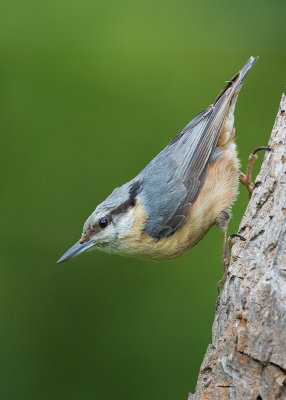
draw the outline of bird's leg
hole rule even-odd
[[[246,240],[244,237],[237,233],[233,234],[227,239],[227,227],[230,219],[230,215],[228,211],[222,211],[216,221],[216,224],[221,231],[222,233],[222,261],[224,269],[224,275],[222,279],[217,283],[217,285],[219,292],[220,292],[225,282],[231,257],[231,251],[235,241],[235,239],[233,238],[237,237],[244,241]]]
[[[243,185],[247,187],[249,194],[249,198],[250,198],[254,189],[254,185],[252,182],[252,172],[253,166],[258,157],[256,153],[259,151],[264,150],[268,151],[272,150],[268,147],[258,147],[253,151],[249,157],[248,162],[246,175],[241,172],[240,171],[239,177],[240,181]]]
[[[216,224],[221,231],[222,233],[222,261],[224,269],[224,273],[223,277],[217,284],[217,286],[220,293],[221,289],[225,282],[229,264],[230,262],[230,256],[228,251],[227,242],[227,228],[230,218],[230,214],[229,212],[224,210],[219,215],[216,221]]]
[[[223,278],[219,281],[218,281],[217,285],[219,293],[220,293],[223,286],[226,280],[227,273],[230,260],[230,257],[228,253],[226,235],[226,231],[222,231],[222,261],[224,269],[224,273]]]

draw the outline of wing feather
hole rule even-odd
[[[219,95],[213,104],[201,112],[180,131],[169,143],[146,167],[136,178],[140,180],[141,188],[139,196],[147,212],[147,219],[144,232],[155,239],[159,240],[169,236],[183,224],[189,214],[190,208],[197,196],[203,184],[206,171],[218,141],[221,129],[234,94],[243,81],[246,74],[256,60],[250,59],[240,72],[233,78]]]

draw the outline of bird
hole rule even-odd
[[[249,165],[246,175],[241,172],[235,141],[234,112],[238,95],[247,74],[259,57],[250,57],[242,68],[227,84],[212,104],[195,116],[135,178],[114,190],[95,210],[85,221],[81,238],[56,262],[60,263],[71,259],[82,253],[93,249],[155,261],[165,261],[177,258],[194,246],[202,239],[212,226],[216,225],[222,231],[222,260],[226,272],[229,262],[229,252],[226,233],[232,205],[238,194],[239,179],[252,193],[251,173],[252,165],[257,157],[256,152],[264,147],[256,149],[249,158]]]

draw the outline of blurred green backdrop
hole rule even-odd
[[[285,25],[286,1],[173,1],[128,1],[52,0],[48,2],[1,0],[0,41],[1,55],[0,72],[1,90],[0,99],[2,167],[1,281],[0,300],[0,395],[2,399],[68,399],[85,400],[138,399],[186,399],[189,391],[193,391],[204,353],[211,340],[211,330],[217,293],[216,283],[222,277],[220,232],[215,228],[193,249],[178,260],[156,264],[99,253],[91,253],[59,266],[55,263],[59,256],[79,238],[84,220],[113,189],[134,177],[190,119],[212,102],[226,81],[232,77],[249,57],[259,55],[260,59],[248,76],[238,101],[236,116],[237,140],[243,170],[250,152],[255,146],[266,145],[286,80]],[[235,206],[229,232],[236,232],[247,203],[247,191],[243,188]]]

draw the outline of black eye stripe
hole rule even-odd
[[[108,224],[108,219],[105,217],[104,217],[99,220],[99,224],[100,228],[105,228]]]

